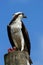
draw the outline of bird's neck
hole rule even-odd
[[[21,22],[21,18],[18,17],[15,21],[16,22]]]

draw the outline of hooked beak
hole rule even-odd
[[[27,18],[28,17],[24,15],[23,18]]]

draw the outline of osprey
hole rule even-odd
[[[7,24],[7,30],[9,39],[12,46],[13,47],[17,46],[16,47],[16,48],[22,51],[24,50],[24,49],[28,51],[28,52],[30,56],[30,41],[28,33],[26,28],[23,22],[22,23],[22,18],[28,18],[23,14],[25,13],[19,12],[18,12],[14,14],[13,17],[13,18],[9,24],[8,26]]]
[[[7,30],[9,39],[11,44],[13,48],[15,47],[19,50],[24,51],[22,50],[28,51],[28,52],[30,56],[30,50],[31,48],[30,43],[30,39],[26,28],[22,20],[22,18],[28,18],[23,14],[25,13],[19,12],[18,12],[14,14],[12,19],[10,23],[9,24],[8,26],[7,24]],[[31,63],[32,63],[32,62],[31,61]]]

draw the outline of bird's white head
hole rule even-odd
[[[13,17],[15,17],[15,19],[20,18],[18,19],[27,18],[24,14],[25,13],[20,12],[16,12],[18,13],[13,14]]]

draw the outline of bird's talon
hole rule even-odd
[[[8,49],[8,53],[11,52],[15,51],[16,49],[16,47],[12,47],[14,48],[10,48]]]

